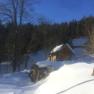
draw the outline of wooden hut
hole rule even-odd
[[[50,61],[63,60],[67,60],[71,58],[74,54],[74,52],[70,45],[68,44],[63,44],[58,46],[57,46],[53,49],[48,57],[48,58]]]

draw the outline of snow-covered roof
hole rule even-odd
[[[64,44],[60,44],[62,45],[58,45],[52,49],[51,53],[57,52],[57,51],[61,50]]]
[[[64,46],[65,45],[70,49],[72,53],[76,53],[74,51],[68,43],[64,44],[59,45],[52,49],[51,53],[54,53],[61,50]]]

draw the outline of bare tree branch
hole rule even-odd
[[[24,19],[25,18],[30,17],[30,15],[32,12],[31,10],[33,5],[35,2],[33,2],[38,0],[6,0],[6,2],[0,2],[0,16],[2,14],[3,15],[2,18],[5,16],[10,17],[8,18],[12,20],[10,21],[16,25],[19,24],[22,24]],[[28,15],[29,13],[29,16],[26,15]]]

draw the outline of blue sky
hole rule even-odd
[[[59,23],[73,20],[75,19],[78,20],[85,16],[93,16],[94,14],[94,0],[40,0],[40,3],[36,5],[35,10],[36,13],[42,16],[43,16],[51,21],[51,22],[55,22]]]

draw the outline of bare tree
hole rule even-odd
[[[19,59],[21,55],[19,54],[21,53],[19,49],[19,45],[18,41],[19,41],[18,39],[19,35],[18,31],[20,30],[18,27],[18,25],[22,25],[23,21],[23,17],[24,19],[29,13],[30,15],[31,11],[28,11],[33,7],[31,7],[34,1],[35,0],[3,0],[5,1],[0,0],[0,17],[3,19],[7,18],[6,19],[6,21],[10,21],[12,23],[12,27],[10,31],[9,32],[8,36],[7,37],[6,43],[5,46],[7,55],[8,53],[8,58],[12,60],[13,61],[12,65],[13,67],[13,71],[16,71],[16,67],[19,66],[20,66],[18,62]]]
[[[14,24],[17,25],[18,24],[22,24],[23,18],[27,17],[28,13],[30,17],[30,15],[32,11],[31,12],[32,7],[35,2],[33,2],[38,0],[6,0],[4,1],[0,0],[0,15],[2,19],[8,18],[5,20],[10,21]]]
[[[0,2],[0,10],[1,18],[3,18],[7,17],[7,20],[11,20],[12,23],[16,25],[17,23],[17,2],[18,4],[17,0],[6,0],[6,2]],[[3,16],[2,17],[2,15],[3,15]]]
[[[25,3],[26,0],[19,0],[19,5],[20,13],[19,17],[20,16],[19,20],[20,18],[20,26],[22,23],[24,13]]]

